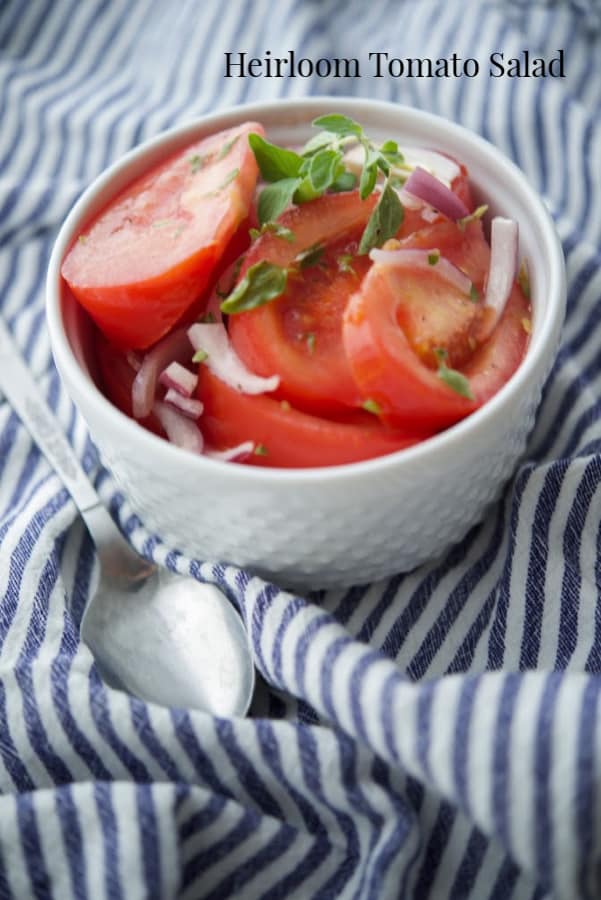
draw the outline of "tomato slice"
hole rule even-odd
[[[517,367],[525,351],[527,336],[521,320],[529,315],[528,303],[516,287],[499,326],[487,343],[477,349],[477,335],[484,311],[481,301],[473,303],[438,273],[433,265],[431,271],[416,270],[409,265],[391,267],[377,264],[369,271],[360,289],[350,300],[344,315],[343,340],[353,374],[363,396],[377,403],[385,421],[398,427],[437,430],[450,425],[472,412],[499,390]],[[451,261],[461,266],[482,293],[490,253],[479,222],[474,222],[463,231],[451,222],[433,226],[403,242],[403,246],[436,247]],[[434,349],[446,349],[448,366],[461,370],[468,378],[474,399],[470,400],[455,391],[439,377]]]
[[[200,424],[205,440],[216,449],[227,449],[249,440],[265,451],[264,455],[254,453],[246,462],[254,465],[289,468],[329,466],[359,461],[401,450],[416,443],[416,438],[383,426],[374,415],[352,410],[347,421],[334,421],[305,413],[270,395],[247,395],[238,392],[223,383],[204,366],[200,366],[198,396],[205,406]]]
[[[79,237],[65,259],[61,272],[75,295],[110,340],[123,347],[145,348],[159,340],[203,292],[239,224],[248,216],[259,170],[246,136],[252,131],[263,134],[263,126],[250,122],[198,141],[145,174],[122,192]]]
[[[327,195],[286,212],[280,217],[279,224],[294,233],[293,243],[273,233],[265,233],[250,248],[240,274],[241,279],[249,267],[262,259],[285,268],[294,266],[295,273],[289,275],[287,290],[281,297],[256,309],[231,315],[227,324],[234,349],[251,370],[266,376],[277,374],[281,377],[277,395],[303,409],[320,413],[360,405],[361,399],[351,374],[342,343],[341,330],[342,315],[348,298],[357,288],[371,264],[367,256],[358,256],[358,246],[362,232],[377,200],[375,195],[362,202],[357,191]],[[294,262],[304,251],[308,251],[304,264]],[[318,248],[313,255],[309,249]]]

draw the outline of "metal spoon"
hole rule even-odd
[[[82,516],[95,545],[101,566],[98,585],[86,608],[81,625],[81,638],[88,645],[105,680],[112,686],[159,704],[200,709],[222,716],[246,714],[254,689],[254,670],[248,638],[239,615],[218,588],[157,568],[140,557],[125,540],[84,472],[20,354],[5,323],[0,316],[0,387],[28,430],[69,491]]]

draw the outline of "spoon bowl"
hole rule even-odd
[[[239,614],[221,591],[212,585],[156,567],[137,554],[122,535],[91,484],[23,360],[4,322],[0,317],[0,388],[71,494],[85,522],[99,555],[100,571],[96,588],[86,607],[81,626],[81,637],[91,650],[101,674],[110,686],[126,691],[142,699],[164,705],[198,709],[222,716],[244,715],[248,711],[254,688],[254,669],[249,641]]]

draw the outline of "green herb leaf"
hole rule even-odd
[[[210,311],[200,316],[199,322],[207,324],[211,324],[215,323],[215,315]]]
[[[472,282],[470,289],[470,300],[475,303],[478,302],[479,298],[480,297],[479,292],[475,285]]]
[[[311,355],[314,353],[316,337],[315,333],[311,332],[312,333],[307,333],[305,337],[307,345],[308,350]]]
[[[295,241],[295,236],[293,231],[273,221],[269,221],[264,223],[260,229],[253,228],[249,229],[249,235],[253,241],[262,235],[268,232],[291,243]]]
[[[377,167],[376,163],[371,165],[364,165],[361,172],[359,189],[361,199],[364,200],[372,193],[375,187],[377,179]]]
[[[276,182],[298,176],[303,160],[296,152],[272,144],[256,133],[251,133],[248,137],[249,143],[253,152],[263,178],[269,182]]]
[[[428,255],[428,264],[432,266],[436,265],[440,258],[440,251],[437,249],[433,249]]]
[[[354,189],[357,183],[357,178],[355,174],[349,171],[343,171],[332,184],[330,188],[332,191],[337,192],[349,191]]]
[[[298,178],[285,178],[267,186],[261,192],[258,203],[258,215],[261,227],[267,222],[277,219],[288,206],[291,202],[300,182]]]
[[[470,400],[474,400],[469,381],[463,374],[458,371],[442,366],[438,371],[439,378],[451,389],[458,394]]]
[[[304,157],[311,157],[313,154],[322,149],[331,147],[332,143],[332,135],[327,132],[320,132],[313,136],[305,145],[300,154]]]
[[[443,348],[437,348],[434,351],[439,363],[438,376],[448,387],[458,394],[470,400],[474,399],[469,381],[463,374],[456,370],[450,368],[446,366],[447,351]]]
[[[366,255],[372,248],[382,246],[388,239],[395,236],[402,223],[404,215],[404,209],[394,189],[386,182],[377,204],[372,213],[361,238],[358,251],[360,255]]]
[[[320,196],[320,192],[315,190],[311,182],[310,178],[307,176],[298,182],[298,186],[294,194],[293,199],[295,203],[300,204],[313,200]]]
[[[255,446],[254,451],[253,451],[255,455],[262,456],[266,456],[268,455],[268,451],[265,445],[260,443]]]
[[[361,136],[363,133],[363,128],[358,123],[346,116],[339,114],[330,114],[319,117],[312,122],[313,126],[318,127],[328,132],[341,136]]]
[[[314,190],[320,193],[324,193],[336,180],[338,176],[342,174],[344,168],[341,166],[342,152],[325,149],[316,153],[311,159],[308,174],[312,186]]]
[[[299,264],[301,269],[305,269],[317,265],[322,258],[325,247],[321,244],[315,244],[298,254],[294,262]]]
[[[195,352],[192,358],[192,362],[200,364],[204,362],[208,358],[208,354],[204,349],[200,349]]]
[[[404,158],[403,154],[399,152],[397,143],[392,140],[387,140],[380,147],[380,152],[391,165],[402,165],[404,162]]]
[[[229,296],[220,306],[221,311],[228,314],[233,314],[259,307],[275,299],[285,292],[287,281],[287,270],[266,261],[262,260],[249,268],[245,275]]]
[[[206,161],[206,157],[196,154],[189,158],[189,162],[192,174],[196,174],[204,165]]]
[[[366,411],[375,415],[379,415],[382,411],[380,405],[374,400],[369,398],[362,403],[362,408]]]

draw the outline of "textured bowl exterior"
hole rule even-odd
[[[431,115],[393,105],[340,98],[282,102],[235,109],[174,131],[136,150],[98,179],[74,207],[57,240],[49,269],[47,290],[48,318],[55,359],[68,390],[86,420],[103,459],[146,526],[186,554],[195,558],[233,562],[286,585],[302,587],[350,586],[410,569],[441,552],[484,516],[488,504],[497,497],[523,453],[544,384],[557,349],[565,302],[565,277],[562,251],[551,219],[521,173],[492,146],[456,125]],[[198,136],[249,118],[261,121],[274,141],[298,144],[308,137],[312,118],[334,109],[355,117],[377,138],[396,137],[400,142],[442,148],[467,163],[479,200],[485,196],[493,214],[511,215],[521,224],[520,253],[529,259],[533,308],[533,332],[529,351],[519,370],[499,394],[473,416],[417,447],[367,462],[333,468],[287,471],[238,466],[191,455],[146,432],[111,406],[94,385],[89,323],[60,279],[60,264],[67,248],[83,224],[127,182],[164,155]]]

